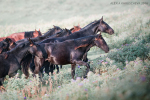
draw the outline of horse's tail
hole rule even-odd
[[[26,76],[27,79],[29,76],[29,71],[28,71],[30,63],[32,59],[32,55],[30,53],[28,54],[23,58],[21,62],[23,74],[24,73]]]

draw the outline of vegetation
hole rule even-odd
[[[49,76],[44,73],[43,82],[40,82],[38,77],[34,78],[32,77],[32,73],[30,73],[30,77],[26,80],[24,74],[21,74],[21,71],[18,71],[18,73],[15,77],[11,78],[6,77],[4,84],[6,91],[0,90],[0,100],[9,100],[7,99],[16,100],[29,99],[60,100],[118,100],[150,100],[150,36],[150,9],[149,5],[128,6],[124,7],[120,5],[111,5],[107,13],[107,8],[105,7],[106,3],[111,3],[106,0],[104,3],[99,2],[99,0],[94,0],[97,3],[94,3],[90,0],[84,1],[80,3],[76,1],[72,2],[69,0],[61,1],[63,0],[56,0],[54,1],[43,1],[48,5],[47,2],[51,3],[52,6],[45,6],[46,7],[51,7],[52,11],[57,12],[52,14],[52,18],[55,14],[57,20],[53,20],[50,16],[51,21],[45,22],[48,20],[38,22],[27,20],[31,23],[16,22],[14,26],[10,24],[9,25],[2,23],[0,27],[1,36],[5,36],[12,33],[29,30],[40,29],[43,33],[47,31],[53,24],[59,26],[63,28],[70,28],[79,23],[81,27],[83,27],[92,21],[99,19],[103,16],[105,21],[115,30],[115,34],[111,35],[105,34],[107,33],[102,33],[103,36],[110,48],[109,53],[105,53],[100,49],[94,46],[88,53],[89,62],[91,66],[87,79],[81,78],[85,73],[86,66],[77,66],[76,71],[75,80],[71,79],[70,65],[66,65],[61,69],[59,74],[54,73],[54,74]],[[99,3],[103,4],[104,11],[100,14],[98,6]],[[64,11],[68,11],[64,17],[65,18],[59,18]],[[19,10],[21,11],[23,9],[15,9],[19,6],[15,6],[13,14],[14,12]],[[76,4],[80,4],[79,8],[75,8]],[[70,15],[70,10],[71,8],[74,14]],[[42,11],[48,13],[48,8]],[[84,12],[90,5],[91,9],[87,9],[87,12]],[[42,4],[39,8],[37,10],[44,7]],[[59,10],[64,7],[64,10],[61,12]],[[24,12],[29,10],[31,8],[27,8]],[[39,3],[35,2],[35,6]],[[59,8],[56,10],[54,6]],[[5,10],[10,10],[10,7]],[[30,16],[34,19],[35,16]],[[9,21],[13,23],[12,19]],[[21,0],[19,4],[22,4]],[[83,6],[83,8],[80,13],[80,11]],[[45,14],[40,16],[46,16]],[[30,2],[28,0],[27,4]],[[63,5],[59,6],[61,4],[65,4]],[[34,7],[36,9],[34,5],[31,6]],[[118,12],[122,10],[125,11]],[[58,15],[58,10],[60,13]],[[114,7],[116,7],[114,10],[113,12]]]

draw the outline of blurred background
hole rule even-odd
[[[120,3],[131,2],[131,0],[87,0],[0,0],[0,25],[12,25],[21,24],[25,23],[26,24],[42,22],[59,21],[61,21],[65,19],[72,18],[72,20],[77,17],[83,16],[81,17],[87,17],[93,15],[93,16],[99,14],[104,15],[102,14],[109,13],[122,12],[126,10],[135,8],[135,6],[139,7],[143,5],[143,2],[147,2],[149,6],[150,4],[150,0],[132,0],[132,3],[136,2],[136,3],[140,2],[140,4],[116,4],[120,2]]]

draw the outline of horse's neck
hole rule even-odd
[[[35,42],[41,41],[42,40],[48,37],[48,36],[52,36],[54,34],[54,30],[52,30],[54,29],[50,30],[43,35],[35,38],[31,39],[32,40]]]
[[[77,49],[83,47],[86,49],[90,48],[90,47],[94,46],[93,42],[94,44],[93,39],[93,37],[87,37],[89,38],[80,39],[74,40],[74,41],[76,48]]]
[[[90,49],[92,47],[96,45],[93,43],[91,43],[86,49],[85,53],[87,53]]]
[[[86,35],[87,36],[88,35],[92,35],[96,34],[95,31],[96,27],[99,25],[99,21],[94,23],[93,23],[87,27],[86,27],[83,29],[79,31],[77,31],[78,34],[78,32],[85,36]],[[75,33],[76,33],[76,32],[75,31]]]
[[[19,64],[27,52],[28,48],[27,46],[26,48],[24,48],[21,50],[19,50],[15,49],[11,51],[11,52],[17,60],[19,62]]]

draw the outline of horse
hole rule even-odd
[[[2,52],[4,53],[0,54],[0,76],[1,80],[0,81],[0,85],[2,85],[2,78],[3,80],[5,76],[8,75],[10,77],[12,77],[16,75],[18,69],[21,69],[21,64],[23,68],[23,69],[27,69],[27,67],[30,63],[31,59],[32,59],[32,55],[31,56],[29,55],[28,54],[28,53],[32,54],[41,58],[42,58],[43,53],[42,55],[40,51],[39,53],[38,50],[36,54],[35,52],[37,51],[32,52],[31,50],[30,52],[30,48],[33,47],[39,48],[38,45],[36,45],[33,41],[29,39],[29,42],[24,43],[19,45],[13,49],[7,52]],[[24,71],[23,71],[27,77],[28,77],[28,72]],[[28,59],[25,59],[27,54],[28,57]],[[23,62],[22,61],[23,59],[27,60]],[[36,55],[37,54],[39,55]]]
[[[42,35],[40,31],[41,30],[37,31],[35,28],[35,31],[23,32],[18,33],[14,33],[6,37],[2,37],[1,36],[0,41],[3,41],[3,39],[8,38],[12,39],[14,42],[15,42],[22,39],[27,38],[31,38],[35,37],[40,36]]]
[[[43,70],[45,68],[45,71],[46,73],[49,74],[49,72],[53,73],[53,68],[55,68],[55,67],[57,68],[57,73],[59,72],[59,68],[58,65],[54,65],[49,63],[50,62],[44,61],[44,59],[43,58],[40,59],[40,61],[42,61],[42,63],[41,63],[42,65],[41,66],[44,66],[41,68],[41,74]],[[65,37],[65,36],[68,36],[73,33],[71,31],[65,28],[65,29],[64,29],[61,31],[61,34],[58,37]],[[38,63],[34,63],[34,61],[36,59],[36,57],[33,57],[33,59],[32,59],[32,63],[30,64],[30,68],[32,72],[35,74],[38,74],[38,73],[34,72],[34,69],[35,69],[35,64],[36,64],[37,67]],[[51,39],[53,39],[53,37],[51,37]],[[54,67],[52,68],[52,67]],[[49,38],[50,39],[50,38]],[[37,42],[36,42],[37,43]],[[35,59],[34,58],[35,58]],[[37,58],[38,59],[38,58]]]
[[[103,20],[103,16],[100,20],[92,22],[80,30],[75,32],[72,34],[68,36],[63,37],[59,37],[51,39],[50,37],[50,39],[48,38],[40,42],[39,44],[46,43],[50,43],[61,42],[65,41],[69,39],[75,39],[90,35],[93,35],[99,32],[99,31],[104,32],[105,32],[111,35],[114,34],[114,30],[105,22]],[[35,64],[37,59],[39,61],[37,65],[43,65],[43,63],[49,63],[45,61],[40,59],[37,57],[35,57],[34,59],[35,63],[34,61]],[[87,61],[87,53],[85,53],[83,60],[86,61]],[[34,69],[31,68],[35,68],[34,67],[30,67],[33,71]],[[37,73],[36,70],[35,72]]]
[[[77,25],[79,26],[75,26],[69,30],[72,32],[73,33],[80,30],[81,28],[79,24]]]
[[[52,64],[61,65],[71,64],[71,73],[73,80],[74,78],[75,72],[75,68],[76,64],[82,65],[87,67],[86,74],[86,76],[89,71],[90,67],[90,65],[86,62],[82,61],[82,59],[85,53],[87,53],[90,49],[91,47],[96,46],[100,48],[107,53],[109,52],[109,48],[107,44],[103,38],[101,34],[100,32],[100,34],[87,36],[75,39],[65,40],[67,41],[54,43],[49,43],[37,44],[46,51],[47,55],[45,55],[42,57],[46,56],[48,57],[44,59]],[[38,72],[42,66],[36,66],[35,71]],[[36,50],[38,49],[31,47],[31,51],[34,52],[39,50],[41,49]],[[36,55],[38,55],[37,53]],[[42,50],[41,51],[42,53]]]

